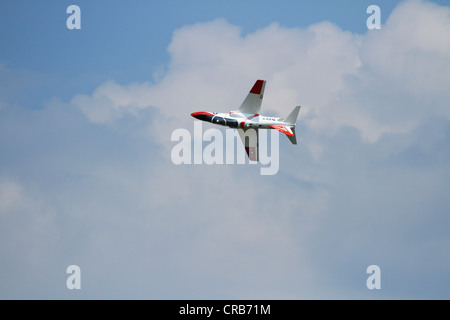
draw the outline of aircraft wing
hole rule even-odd
[[[241,139],[245,148],[247,154],[250,161],[259,161],[259,144],[258,129],[252,128],[250,128],[245,130],[243,129],[238,129],[238,132]]]
[[[254,114],[259,114],[263,97],[265,86],[266,81],[264,80],[257,80],[252,88],[246,98],[241,105],[239,109],[239,111],[243,113]]]

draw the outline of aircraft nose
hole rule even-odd
[[[213,114],[209,112],[195,112],[191,113],[191,116],[197,119],[205,121],[211,121]]]
[[[194,112],[190,114],[192,115],[191,116],[198,119],[198,117],[200,113],[201,112]]]

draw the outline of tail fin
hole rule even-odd
[[[290,140],[292,144],[297,144],[296,134],[295,131],[295,127],[298,116],[301,106],[296,106],[291,112],[283,121],[291,126],[289,126],[289,127],[293,134],[291,135],[287,135],[288,139]]]
[[[301,106],[296,106],[291,112],[283,121],[287,123],[295,126]]]

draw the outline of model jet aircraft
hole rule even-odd
[[[258,129],[275,129],[285,134],[293,144],[297,144],[295,130],[296,122],[300,108],[300,106],[296,106],[286,118],[280,118],[265,116],[259,114],[263,98],[266,80],[257,80],[250,91],[246,98],[240,106],[238,111],[231,111],[227,113],[207,112],[203,111],[199,112],[195,112],[191,114],[194,118],[220,125],[238,129],[239,134],[245,148],[247,154],[250,160],[255,161],[259,161],[258,140]],[[247,133],[248,129],[253,129],[256,135],[256,139],[249,139]]]

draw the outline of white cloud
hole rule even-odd
[[[429,119],[450,118],[448,103],[450,99],[448,88],[450,69],[448,8],[419,1],[409,1],[398,6],[380,30],[372,30],[363,35],[353,34],[329,22],[320,22],[305,29],[283,27],[275,23],[244,36],[240,28],[221,19],[183,27],[175,32],[168,50],[171,58],[165,74],[157,82],[125,85],[107,83],[96,90],[92,97],[84,96],[88,106],[102,94],[110,100],[111,110],[92,104],[92,110],[82,109],[87,115],[98,112],[110,121],[151,106],[158,112],[149,125],[165,153],[170,153],[169,137],[172,130],[182,127],[192,129],[191,112],[200,110],[225,111],[237,108],[255,80],[260,77],[268,80],[262,112],[288,113],[296,104],[303,104],[299,128],[300,149],[282,150],[280,174],[268,180],[253,177],[252,168],[222,167],[174,167],[161,165],[148,187],[153,197],[152,204],[177,217],[176,229],[184,244],[163,258],[170,265],[174,262],[187,266],[176,270],[189,277],[207,291],[222,295],[205,284],[211,277],[241,291],[244,296],[255,296],[256,291],[269,290],[257,296],[336,297],[371,296],[347,283],[375,260],[391,272],[401,272],[405,264],[417,263],[427,250],[432,250],[438,241],[429,235],[419,256],[414,256],[410,242],[405,241],[403,227],[412,233],[421,223],[426,205],[438,204],[430,217],[432,224],[441,224],[443,198],[439,190],[445,188],[445,182],[436,179],[436,175],[445,174],[445,169],[427,170],[422,174],[414,168],[401,170],[390,162],[400,158],[410,148],[416,148],[418,133]],[[241,277],[227,279],[226,271],[242,269]],[[406,296],[404,290],[384,292],[385,297]],[[159,217],[157,223],[164,231],[172,220]],[[255,285],[265,274],[275,279],[261,285]],[[402,278],[396,282],[397,289],[411,280]],[[420,268],[436,270],[436,266],[425,263]],[[415,292],[413,296],[428,296],[427,292]],[[191,297],[203,297],[200,292],[192,292]],[[436,253],[435,260],[442,261],[442,254]],[[401,259],[397,251],[407,252]],[[77,95],[71,102],[79,105]],[[427,154],[433,151],[418,149]]]
[[[150,107],[148,100],[151,96],[151,88],[148,83],[140,84],[132,84],[125,87],[119,85],[113,81],[108,81],[96,89],[91,97],[84,95],[77,95],[72,99],[72,103],[80,108],[85,114],[89,120],[95,123],[110,123],[122,117],[126,114],[136,114],[139,109]]]
[[[7,180],[8,181],[0,181],[0,214],[4,214],[13,206],[17,204],[21,200],[22,196],[22,189],[20,185],[16,182]]]
[[[431,269],[436,279],[449,276],[444,247],[448,243],[447,214],[449,118],[448,109],[448,34],[440,33],[449,23],[448,8],[411,0],[399,6],[380,29],[359,35],[344,31],[332,23],[322,22],[303,28],[287,28],[275,23],[244,36],[241,29],[221,19],[183,27],[176,31],[168,49],[171,59],[166,70],[156,81],[123,85],[111,80],[101,85],[90,94],[76,94],[67,105],[55,99],[41,110],[27,111],[4,106],[0,120],[1,170],[8,170],[8,179],[0,179],[1,238],[0,255],[9,272],[0,274],[2,297],[73,297],[64,289],[66,266],[77,263],[82,268],[83,297],[104,298],[373,298],[365,288],[365,267],[376,262],[382,267],[384,297],[442,297],[448,290],[432,283],[430,292],[421,291]],[[238,107],[257,77],[268,79],[262,112],[288,113],[297,103],[303,105],[298,128],[299,146],[292,146],[280,136],[280,172],[274,176],[261,176],[256,165],[175,165],[170,162],[171,134],[175,128],[194,128],[190,112],[201,110],[224,111]],[[421,30],[411,30],[403,25],[414,16]],[[442,43],[425,35],[439,33]],[[25,285],[20,275],[30,272]]]
[[[410,132],[424,119],[430,116],[443,116],[450,119],[450,109],[448,103],[450,96],[448,85],[450,81],[450,35],[447,31],[450,26],[450,8],[422,1],[408,1],[399,5],[393,12],[380,31],[370,32],[364,37],[360,52],[360,56],[364,66],[361,73],[362,85],[356,87],[360,92],[360,97],[354,101],[367,103],[367,107],[362,107],[366,114],[376,126],[373,130],[376,139],[384,132]],[[366,95],[367,99],[362,101],[362,95]]]
[[[256,78],[264,78],[268,80],[262,112],[276,112],[281,115],[286,114],[297,104],[303,104],[301,117],[305,118],[305,124],[321,131],[335,132],[346,125],[358,129],[365,140],[372,142],[377,141],[383,133],[407,133],[417,126],[420,120],[430,114],[450,117],[449,110],[446,103],[449,99],[448,86],[450,82],[450,41],[448,12],[449,8],[419,1],[409,1],[398,6],[380,30],[369,31],[363,35],[352,34],[328,22],[317,23],[306,28],[285,28],[275,23],[242,37],[242,29],[221,19],[183,27],[175,32],[168,50],[171,57],[167,72],[159,82],[123,85],[108,82],[96,89],[92,97],[84,95],[75,96],[71,102],[79,106],[93,122],[108,122],[129,113],[151,106],[156,107],[171,128],[187,126],[190,113],[199,109],[226,111],[237,107]]]

